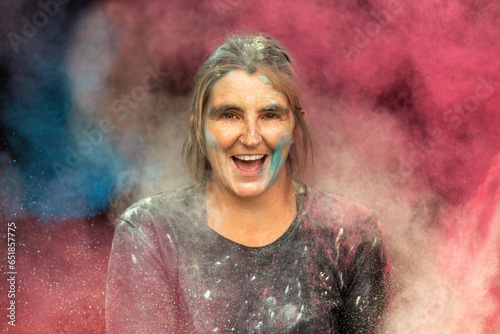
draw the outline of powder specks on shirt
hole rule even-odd
[[[372,332],[385,306],[384,286],[386,263],[380,229],[369,213],[352,202],[301,185],[296,187],[297,215],[290,227],[275,243],[262,247],[245,247],[222,237],[206,225],[204,198],[196,187],[152,197],[133,206],[121,218],[128,224],[119,224],[115,233],[108,274],[107,321],[118,333],[122,332],[225,333],[321,333]],[[133,268],[120,258],[127,254],[134,264]],[[144,222],[136,217],[149,217]]]

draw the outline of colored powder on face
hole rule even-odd
[[[263,83],[268,83],[271,81],[265,76],[259,76],[259,77]]]
[[[284,138],[281,138],[279,143],[276,149],[271,152],[271,158],[270,165],[266,179],[265,183],[266,187],[272,185],[275,181],[278,175],[282,165],[281,160],[282,151],[284,142]]]
[[[213,134],[212,134],[208,128],[205,128],[205,138],[207,150],[210,147],[218,147],[218,144],[216,139]]]
[[[211,120],[214,120],[215,116],[215,110],[214,108],[210,108],[209,113],[209,115],[208,115]]]
[[[289,139],[281,138],[277,146],[271,153],[271,158],[270,165],[267,177],[266,176],[265,186],[271,186],[276,180],[283,166],[286,157],[283,157],[283,148],[286,143],[290,143],[292,139],[292,133],[290,133]]]

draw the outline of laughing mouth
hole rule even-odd
[[[241,160],[248,161],[252,161],[261,159],[266,155],[240,155],[232,157]]]
[[[262,168],[267,157],[267,155],[236,155],[238,156],[233,156],[232,158],[237,168],[243,172],[254,172],[258,171]]]

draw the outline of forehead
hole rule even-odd
[[[264,72],[260,71],[250,74],[243,70],[236,70],[228,73],[217,82],[212,89],[210,100],[213,106],[225,104],[240,104],[243,106],[260,106],[272,104],[278,104],[286,107],[288,103],[285,95],[274,88],[271,82]]]

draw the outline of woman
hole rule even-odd
[[[106,309],[107,331],[113,333],[362,333],[376,331],[385,307],[386,260],[381,233],[376,221],[366,210],[344,198],[316,190],[291,179],[295,141],[301,135],[305,157],[310,140],[290,56],[273,38],[258,36],[236,36],[217,49],[201,68],[197,77],[190,120],[190,132],[185,145],[185,157],[198,182],[196,186],[179,191],[164,193],[142,200],[125,211],[117,225],[109,263]]]

